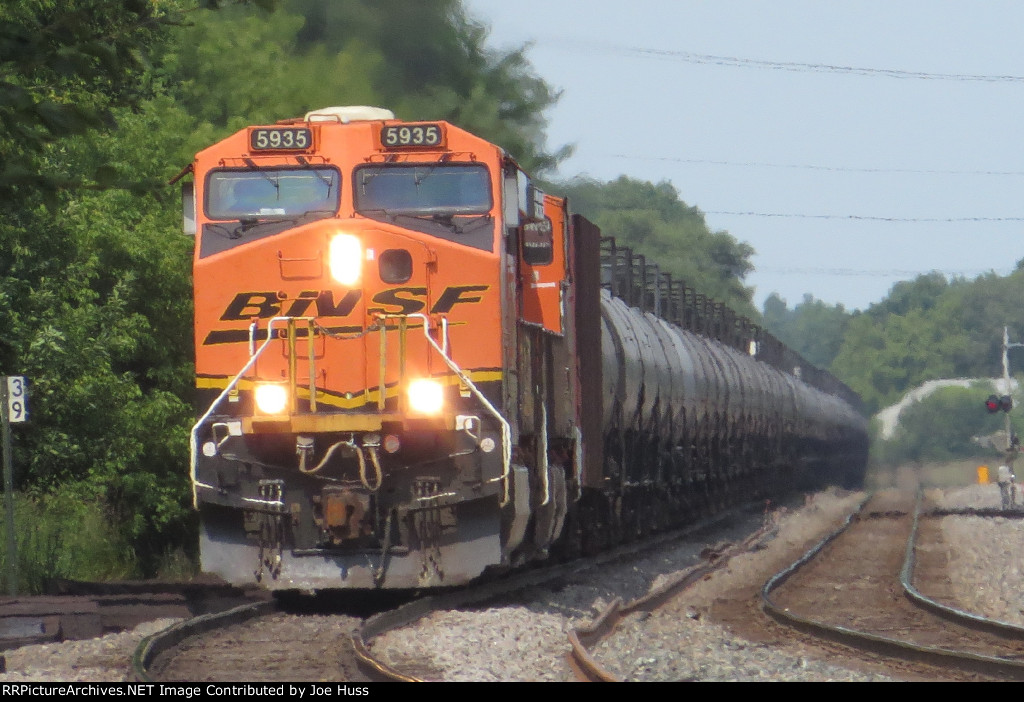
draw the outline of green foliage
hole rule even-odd
[[[654,184],[622,176],[616,180],[604,183],[584,178],[548,185],[549,191],[568,195],[571,210],[584,215],[600,226],[604,235],[614,237],[619,245],[629,247],[658,264],[662,270],[700,292],[726,304],[739,314],[755,319],[759,316],[751,304],[752,290],[742,284],[742,279],[753,267],[749,260],[755,251],[747,244],[738,242],[725,231],[711,231],[699,209],[686,205],[672,185],[666,182]]]
[[[929,379],[956,377],[993,377],[1001,375],[1001,354],[1003,327],[1009,326],[1011,340],[1021,339],[1024,332],[1024,311],[1019,302],[1024,294],[1024,271],[1019,270],[1004,278],[989,273],[972,281],[957,279],[947,283],[941,274],[929,274],[895,285],[889,297],[849,320],[844,342],[832,365],[832,371],[863,397],[871,412],[896,401],[907,391]],[[1014,350],[1011,354],[1011,366],[1017,357]]]
[[[842,305],[830,306],[806,293],[802,302],[796,305],[793,310],[789,310],[785,301],[780,298],[777,293],[773,293],[765,301],[763,311],[763,322],[766,329],[812,364],[819,368],[828,369],[841,348],[851,316]]]
[[[36,495],[17,493],[15,497],[15,526],[18,572],[18,593],[23,594],[40,594],[46,592],[48,586],[54,579],[99,580],[124,578],[136,574],[136,565],[131,549],[106,511],[102,496],[96,495],[89,485],[82,483],[68,483],[52,494]],[[0,585],[5,594],[9,588],[6,542],[6,519],[0,525]]]
[[[447,120],[503,146],[528,170],[541,173],[569,153],[566,147],[551,154],[544,148],[544,112],[559,95],[534,73],[521,48],[502,52],[485,49],[486,29],[467,18],[460,0],[413,3],[397,0],[286,0],[270,15],[242,7],[198,13],[177,33],[177,45],[163,56],[160,76],[178,103],[204,127],[222,136],[250,124],[300,116],[311,110],[334,105],[369,104],[388,108],[405,119]]]
[[[193,531],[186,495],[187,436],[191,414],[191,294],[189,283],[191,241],[180,234],[176,203],[145,190],[112,189],[61,194],[58,208],[27,207],[0,224],[0,301],[8,302],[10,313],[0,319],[5,344],[0,350],[0,368],[29,377],[31,422],[15,432],[15,461],[19,485],[50,492],[68,483],[87,483],[109,507],[108,514],[139,554],[143,573],[153,570],[149,555],[153,544],[186,543]],[[176,124],[176,111],[163,100],[145,103],[140,112],[121,112],[119,136],[104,133],[68,138],[44,151],[53,169],[79,173],[104,164],[134,174],[137,179],[166,181],[165,145],[151,137],[164,123]]]
[[[145,0],[9,0],[0,7],[0,197],[24,197],[29,191],[49,193],[64,187],[88,185],[102,186],[109,176],[108,168],[73,173],[51,168],[39,155],[45,146],[70,136],[114,127],[113,109],[134,104],[150,91],[145,52],[158,41],[161,31],[180,13],[178,3],[172,0],[158,4]]]
[[[484,48],[486,30],[467,18],[460,2],[213,0],[13,0],[0,7],[0,192],[7,204],[0,235],[0,374],[24,374],[30,381],[30,422],[14,431],[17,486],[36,495],[24,523],[43,522],[24,539],[36,586],[48,575],[95,578],[126,573],[185,572],[197,539],[186,475],[193,386],[190,269],[192,241],[181,234],[177,191],[165,185],[200,149],[247,124],[301,115],[307,110],[337,104],[377,104],[416,119],[449,119],[505,146],[529,169],[541,169],[558,161],[543,145],[543,111],[558,97],[527,64],[521,50],[493,52]],[[76,537],[106,545],[117,558],[96,554],[72,539],[71,520],[77,520]],[[97,567],[68,561],[70,549]],[[61,509],[69,522],[46,526]]]
[[[992,448],[976,441],[980,437],[1003,431],[1006,416],[1001,413],[992,416],[983,409],[984,400],[993,391],[988,383],[976,383],[970,388],[954,387],[940,388],[928,396],[904,409],[899,418],[899,424],[892,438],[884,441],[877,433],[873,438],[871,454],[876,462],[889,465],[897,465],[908,462],[935,461],[941,462],[970,457],[988,457],[996,455]]]

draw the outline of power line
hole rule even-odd
[[[711,215],[738,216],[746,216],[770,218],[840,219],[859,221],[871,221],[897,223],[951,223],[974,222],[1019,222],[1024,221],[1024,217],[967,217],[933,218],[918,217],[910,218],[872,216],[868,215],[844,215],[822,214],[792,213],[777,213],[746,211],[723,211],[701,210],[702,214]]]
[[[601,50],[624,54],[690,63],[799,72],[834,73],[904,79],[1004,83],[1024,83],[1024,76],[953,73],[935,73],[919,71],[849,66],[821,63],[776,61],[729,56],[714,55],[674,50],[657,49],[561,38],[557,40],[544,39],[537,42],[565,48],[576,48],[591,53],[596,50]]]
[[[814,170],[841,172],[878,173],[899,173],[922,174],[957,175],[1024,176],[1024,171],[964,170],[925,169],[897,168],[867,168],[832,166],[813,164],[800,164],[759,162],[755,161],[741,162],[720,160],[659,156],[639,156],[624,154],[598,154],[599,157],[644,161],[655,161],[749,167],[759,167]]]
[[[879,270],[835,268],[766,267],[756,266],[753,273],[776,273],[798,275],[858,276],[875,277],[913,277],[935,273],[939,273],[945,276],[962,277],[974,277],[994,272],[998,275],[1008,275],[1009,271],[1002,273],[994,269],[982,269],[951,271],[934,269],[924,270]]]

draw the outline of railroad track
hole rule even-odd
[[[570,651],[568,658],[569,665],[577,680],[583,682],[622,682],[620,678],[603,666],[590,652],[593,647],[613,634],[623,620],[632,615],[645,615],[655,610],[699,580],[727,565],[733,556],[757,548],[770,534],[770,526],[766,525],[739,544],[724,544],[721,548],[708,553],[704,561],[678,573],[643,596],[627,603],[618,598],[614,600],[588,625],[570,628],[568,632]]]
[[[275,671],[286,670],[288,680],[416,681],[441,679],[441,673],[427,661],[406,660],[399,666],[388,661],[386,653],[375,651],[374,642],[380,636],[415,623],[430,614],[515,598],[516,593],[557,583],[612,562],[626,560],[736,517],[738,509],[683,531],[668,533],[624,546],[615,551],[535,571],[517,573],[508,578],[409,601],[395,608],[386,608],[368,615],[294,615],[281,610],[274,601],[246,606],[226,612],[189,619],[142,641],[133,658],[132,677],[141,682],[180,680],[221,680],[232,678],[261,681],[286,679],[284,675],[274,677]],[[317,650],[313,654],[301,652],[303,641]],[[708,557],[716,560],[721,552],[711,552]],[[312,616],[318,618],[311,626],[308,619]]]
[[[96,583],[72,581],[62,581],[54,585],[53,594],[42,596],[0,597],[0,651],[28,645],[87,639],[131,629],[141,623],[157,619],[191,617],[232,607],[240,603],[263,597],[261,593],[246,592],[226,584],[138,581]]]
[[[854,658],[846,647],[852,646],[878,661],[879,654],[891,662],[883,667],[912,679],[1024,679],[1024,628],[958,608],[947,573],[947,549],[942,545],[940,518],[950,516],[1018,519],[1018,514],[989,509],[924,510],[912,494],[890,491],[865,500],[842,525],[768,580],[757,599],[774,620],[808,635],[796,645],[814,647],[814,641],[827,641],[817,647],[827,655]],[[616,681],[623,679],[601,664],[608,653],[595,654],[601,642],[620,635],[618,627],[643,631],[642,640],[652,648],[633,650],[634,657],[643,657],[662,647],[653,640],[666,634],[659,625],[645,626],[657,618],[679,621],[686,611],[674,597],[740,552],[760,548],[756,534],[747,543],[735,546],[716,563],[698,568],[656,592],[628,604],[616,602],[573,638],[572,667],[579,680]],[[730,596],[721,601],[727,622],[749,621],[757,613],[739,597]],[[754,623],[746,632],[778,646],[785,640],[769,628]]]
[[[949,512],[924,511],[921,496],[911,502],[903,492],[876,495],[842,527],[766,583],[762,591],[765,610],[778,621],[814,635],[909,662],[962,671],[966,679],[987,678],[1024,680],[1024,628],[961,610],[952,603],[939,600],[948,596],[943,587],[945,564],[941,549],[922,549],[922,544],[937,541],[939,530],[936,518]],[[916,588],[916,582],[938,596],[932,597]]]
[[[950,514],[1013,517],[993,510],[922,511],[911,501],[894,502],[892,496],[876,496],[853,513],[842,527],[823,539],[818,534],[806,544],[816,544],[795,563],[781,562],[764,574],[779,572],[763,587],[764,607],[773,617],[797,636],[816,641],[835,657],[853,657],[850,646],[877,660],[884,655],[882,668],[913,679],[1021,679],[1022,629],[952,608],[953,596],[944,588],[946,551],[939,542],[939,517]],[[515,600],[509,593],[571,577],[600,563],[570,563],[560,571],[552,570],[418,600],[370,616],[324,619],[316,626],[289,639],[289,616],[270,608],[250,607],[203,624],[203,618],[181,624],[174,632],[154,637],[136,655],[136,679],[195,680],[196,661],[209,661],[210,652],[201,645],[180,661],[177,674],[152,665],[161,649],[179,657],[180,643],[222,637],[212,648],[227,646],[238,663],[238,680],[292,680],[300,670],[312,680],[439,680],[447,677],[427,655],[389,658],[386,646],[373,645],[387,631],[402,637],[402,629],[437,611],[447,616],[464,607],[487,607]],[[618,680],[590,656],[590,651],[625,618],[637,618],[664,605],[669,609],[676,594],[729,564],[736,554],[762,550],[771,537],[770,528],[707,552],[705,562],[678,573],[655,590],[627,604],[617,599],[587,627],[569,631],[574,653],[571,668],[583,680]],[[209,681],[232,679],[211,668]],[[904,608],[914,613],[899,621],[896,613]],[[941,631],[958,632],[944,640],[936,638]],[[297,653],[311,644],[316,651],[310,655]],[[252,650],[236,648],[244,641],[251,642]],[[325,663],[309,667],[305,659]]]

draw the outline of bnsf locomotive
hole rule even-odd
[[[329,108],[292,120],[244,129],[196,155],[185,191],[185,227],[196,236],[194,259],[196,378],[202,404],[191,437],[191,482],[201,521],[201,567],[230,581],[278,589],[443,587],[547,558],[594,552],[628,539],[812,480],[857,484],[865,465],[865,422],[846,386],[814,369],[757,327],[682,285],[569,212],[566,200],[542,193],[504,150],[446,122],[402,122],[382,108]]]

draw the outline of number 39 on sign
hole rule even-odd
[[[7,418],[10,423],[26,422],[28,413],[27,406],[27,390],[24,376],[6,376],[7,393]]]

